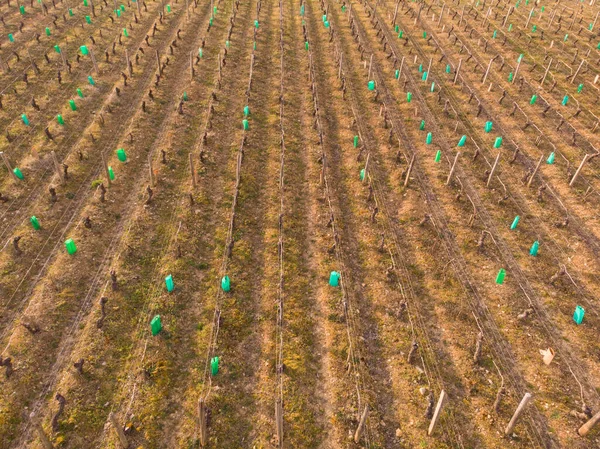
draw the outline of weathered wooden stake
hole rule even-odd
[[[461,153],[459,152],[457,152],[449,174],[446,183],[446,185],[449,185],[454,172],[456,167],[457,161]]]
[[[359,443],[361,437],[363,433],[366,422],[367,416],[368,418],[369,405],[367,404],[363,412],[358,426],[355,433],[354,438],[355,443]]]
[[[445,2],[442,7],[438,21],[438,27],[441,23],[441,22],[445,8]]]
[[[487,77],[489,73],[489,71],[494,60],[494,58],[491,58],[485,73],[483,78],[482,80],[482,84],[485,84]]]
[[[459,63],[457,67],[456,73],[453,81],[453,85],[454,83],[455,85],[458,78],[460,70],[462,63],[462,59],[463,58],[459,59]]]
[[[517,78],[517,75],[523,58],[522,58],[518,61],[513,78],[511,82],[511,83],[515,84],[514,83]]]
[[[362,182],[363,183],[365,183],[367,181],[368,175],[368,169],[370,157],[370,153],[368,153],[367,156],[364,169],[364,176]]]
[[[415,159],[415,155],[413,154],[408,168],[407,171],[404,183],[404,187],[407,187],[409,182],[411,171],[412,170]]]
[[[59,178],[61,182],[61,184],[64,184],[65,179],[64,178],[64,174],[58,161],[56,154],[54,150],[52,150],[51,153],[55,169]]]
[[[277,436],[277,444],[280,449],[283,445],[283,413],[281,397],[276,400],[275,411],[276,428]]]
[[[399,6],[400,0],[397,0],[394,13],[393,19],[392,22],[394,26],[396,23],[396,19]]]
[[[33,412],[30,415],[31,422],[41,442],[44,449],[54,449],[54,447],[46,435],[40,422]]]
[[[534,11],[534,8],[532,8],[529,15],[525,25],[525,28],[527,28],[529,24]]]
[[[545,71],[544,75],[541,81],[540,85],[543,85],[548,74],[553,61],[553,58],[551,58],[549,62],[548,66]]]
[[[1,156],[8,171],[12,178],[17,181],[19,180],[15,173],[14,173],[10,163],[5,153],[4,152],[0,152],[0,156]]]
[[[571,84],[573,84],[578,74],[582,67],[585,62],[585,61],[583,58],[575,73],[572,77],[570,83]]]
[[[587,435],[592,428],[600,421],[600,412],[596,414],[578,429],[578,434],[583,437]]]
[[[94,68],[94,72],[97,76],[98,72],[98,69],[94,54],[92,49],[90,48],[89,50],[90,56],[92,60]]]
[[[584,165],[587,161],[589,156],[589,154],[586,154],[583,159],[574,175],[569,184],[569,186],[573,186]]]
[[[427,71],[425,77],[425,81],[429,80],[428,79],[431,68],[432,62],[432,58],[430,58]]]
[[[200,446],[205,447],[208,443],[207,421],[206,418],[207,416],[205,403],[203,398],[200,398],[198,402],[199,426],[199,430]]]
[[[444,390],[442,390],[435,409],[434,414],[430,423],[428,430],[428,435],[431,436],[439,419],[442,409],[443,406],[446,400],[446,394]]]
[[[373,58],[373,54],[371,54],[369,65],[368,76],[368,80],[372,79],[371,78],[372,64]]]
[[[498,154],[492,167],[491,171],[487,180],[486,186],[489,187],[491,181],[493,177],[495,171],[497,167],[501,153],[498,153]]]
[[[155,186],[155,175],[153,169],[153,161],[152,154],[151,151],[148,155],[149,174],[150,182],[150,186],[153,187]]]
[[[542,154],[535,168],[528,181],[527,186],[529,188],[535,176],[541,165],[544,158],[544,155]]]
[[[126,449],[129,447],[129,443],[124,432],[122,427],[119,424],[113,412],[109,412],[109,419],[119,438],[120,444],[122,448],[122,449]]]
[[[189,153],[189,163],[191,174],[192,187],[196,187],[197,182],[196,177],[196,173],[194,169],[193,158],[191,153]]]
[[[398,80],[400,83],[402,76],[403,65],[404,63],[405,58],[403,55],[400,64]]]
[[[525,394],[521,401],[512,417],[505,430],[505,435],[510,435],[513,431],[519,418],[527,404],[528,404],[533,396],[529,393],[525,393]]]

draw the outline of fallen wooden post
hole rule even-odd
[[[584,165],[587,161],[589,156],[589,154],[586,154],[582,160],[577,170],[573,176],[569,184],[569,186],[573,186],[582,169]]]
[[[495,171],[497,167],[501,153],[499,153],[496,158],[491,170],[491,171],[487,180],[486,187],[489,187],[491,181],[493,177]]]
[[[578,434],[581,436],[586,436],[589,432],[600,420],[600,412],[598,412],[590,419],[578,429]]]
[[[282,403],[281,398],[278,398],[276,402],[275,411],[276,426],[277,438],[277,444],[280,449],[283,445],[283,414]]]
[[[198,402],[199,426],[199,430],[200,446],[205,447],[208,443],[207,423],[206,421],[207,415],[206,410],[206,406],[203,398],[200,398]]]
[[[456,167],[457,161],[461,153],[459,152],[457,152],[449,174],[446,183],[446,185],[449,185],[450,183]]]
[[[446,394],[444,390],[442,390],[435,409],[434,414],[431,420],[428,430],[428,435],[431,436],[439,419],[443,406],[446,400]]]
[[[119,438],[120,444],[122,448],[122,449],[126,449],[129,447],[129,443],[124,432],[122,427],[119,424],[113,412],[109,412],[109,419]]]
[[[404,183],[404,187],[407,187],[409,182],[411,171],[412,170],[415,159],[415,155],[413,155],[410,162],[409,167],[408,167]]]
[[[532,394],[526,392],[521,401],[512,417],[505,430],[505,435],[510,435],[513,431],[514,427],[515,427],[520,416],[523,412],[526,406],[532,398]]]
[[[527,186],[529,188],[535,176],[539,169],[544,158],[544,155],[542,154],[535,168],[528,181]]]
[[[367,404],[363,412],[358,426],[354,436],[354,442],[358,444],[363,433],[367,418],[369,409],[369,405]]]

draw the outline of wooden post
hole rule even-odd
[[[505,430],[505,435],[510,435],[512,432],[519,418],[527,404],[528,404],[533,396],[529,393],[525,393],[525,394],[521,401],[512,417]]]
[[[486,71],[482,80],[482,84],[485,84],[487,77],[489,73],[489,71],[494,60],[494,58],[491,58]]]
[[[206,417],[206,408],[205,403],[203,398],[200,398],[198,402],[199,426],[199,434],[200,444],[203,448],[208,444],[208,437]]]
[[[600,421],[600,412],[598,413],[597,413],[590,419],[578,429],[578,434],[583,437],[587,435],[592,428]]]
[[[514,8],[511,6],[508,11],[506,16],[505,16],[504,20],[502,24],[502,28],[503,27],[505,26],[508,19]]]
[[[192,79],[194,76],[193,58],[193,52],[190,52],[190,75]]]
[[[527,28],[529,24],[534,11],[534,8],[532,8],[529,15],[525,25],[525,29]]]
[[[149,174],[150,182],[151,187],[154,187],[156,182],[155,179],[154,171],[153,170],[153,162],[152,153],[151,151],[148,155]]]
[[[373,58],[373,54],[371,54],[369,65],[368,76],[368,80],[372,79],[371,78],[372,64]]]
[[[428,430],[428,435],[431,436],[439,419],[442,409],[443,406],[446,400],[446,394],[444,390],[442,390],[435,409],[434,414],[430,423]]]
[[[457,79],[459,74],[462,63],[462,59],[463,58],[459,59],[459,63],[456,72],[455,77],[453,81],[453,84],[456,84]]]
[[[403,68],[403,66],[405,58],[403,55],[402,57],[400,66],[399,71],[398,81],[400,82]]]
[[[585,62],[585,61],[583,58],[575,73],[571,79],[570,84],[573,84],[578,74],[582,67]]]
[[[460,18],[458,26],[460,27],[462,23],[465,9],[466,4],[464,4],[462,9]]]
[[[498,154],[493,165],[489,176],[487,181],[486,185],[488,188],[493,177],[495,171],[497,167],[501,153],[498,153]]]
[[[428,79],[431,68],[432,62],[432,58],[430,58],[427,70],[425,77],[425,81],[429,80]]]
[[[4,152],[0,152],[0,156],[1,156],[8,171],[12,178],[17,181],[19,180],[15,173],[14,173],[9,161],[5,153]]]
[[[342,70],[343,54],[344,53],[340,53],[340,57],[338,73],[338,78],[341,79]]]
[[[364,176],[362,182],[363,184],[367,180],[368,174],[368,170],[370,155],[370,153],[367,154],[367,156],[364,171]]]
[[[517,64],[513,78],[511,82],[513,85],[516,79],[517,79],[517,75],[523,58],[521,58]]]
[[[354,441],[355,443],[359,443],[359,442],[364,430],[364,428],[368,414],[369,409],[369,405],[367,404],[363,412],[358,426],[354,436]]]
[[[535,176],[539,169],[544,158],[544,155],[542,154],[535,168],[528,181],[527,186],[529,188]]]
[[[441,23],[441,22],[445,8],[445,2],[442,7],[438,21],[438,27]]]
[[[415,18],[414,24],[415,26],[420,18],[420,15],[423,7],[423,3],[420,3],[420,4],[417,16]]]
[[[598,11],[592,24],[591,32],[592,30],[593,32],[593,28],[594,29],[598,19],[598,17],[600,13],[600,11]]]
[[[51,153],[56,172],[61,182],[61,184],[64,184],[65,180],[64,178],[64,174],[58,161],[56,154],[54,150],[52,150]]]
[[[410,176],[413,166],[415,159],[415,155],[413,154],[408,168],[407,171],[404,183],[404,187],[407,187],[409,182]]]
[[[103,152],[101,152],[101,156],[104,169],[107,180],[107,183],[110,188],[111,185],[111,181],[107,163],[105,156]]]
[[[189,163],[191,174],[192,187],[196,187],[197,182],[196,178],[196,174],[194,169],[193,158],[191,153],[189,153]]]
[[[574,175],[569,184],[569,186],[573,186],[578,176],[589,156],[589,154],[586,154],[583,159]]]
[[[109,419],[119,438],[120,444],[122,448],[122,449],[126,449],[129,447],[129,443],[122,428],[117,421],[116,417],[114,416],[113,412],[109,412]]]
[[[396,19],[399,6],[400,0],[397,0],[396,4],[393,18],[392,22],[395,27],[396,21]]]
[[[54,447],[46,435],[40,422],[33,412],[30,415],[30,419],[33,426],[41,442],[44,449],[54,449]]]
[[[454,173],[456,167],[457,161],[461,153],[460,154],[460,150],[456,155],[449,174],[446,183],[446,185],[449,185],[451,181],[451,179]]]
[[[548,74],[552,63],[553,62],[553,58],[551,58],[547,68],[546,69],[543,77],[541,81],[540,85],[543,85]]]
[[[162,75],[162,69],[161,67],[159,54],[158,50],[155,50],[157,65],[159,73],[159,75],[163,76]]]
[[[281,397],[276,400],[275,411],[276,428],[277,438],[277,444],[280,449],[283,445],[283,413]]]
[[[92,59],[93,64],[94,68],[94,71],[97,76],[98,72],[98,69],[96,61],[94,55],[93,50],[90,48],[89,50],[91,59]]]
[[[65,53],[63,49],[61,49],[61,52],[60,52],[63,65],[63,70],[65,70],[67,69]]]
[[[132,75],[132,68],[130,63],[129,54],[128,56],[128,51],[129,50],[125,49],[126,63],[128,71],[130,78]]]

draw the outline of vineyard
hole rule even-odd
[[[7,0],[0,3],[4,37],[0,41],[0,449],[340,448],[600,448],[600,282],[600,5],[594,0],[171,0]]]

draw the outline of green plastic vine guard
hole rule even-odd
[[[88,0],[83,0],[83,6],[87,7],[88,5]]]
[[[325,13],[322,17],[323,24],[324,23],[327,21],[327,16]]]
[[[300,15],[303,16],[304,16],[305,12],[305,6],[303,5],[301,5],[300,10]]]
[[[435,90],[435,82],[432,82],[430,89],[430,92],[434,92]]]
[[[21,116],[21,118],[23,122],[27,127],[28,125],[29,127],[30,123],[25,113],[24,112]]]
[[[77,95],[81,98],[84,98],[84,95],[80,88],[77,88],[76,93],[77,91]]]
[[[216,376],[218,374],[219,368],[219,357],[213,357],[211,360],[211,374],[212,376]]]
[[[80,46],[80,50],[82,54],[83,56],[84,54],[84,56],[89,54],[89,50],[88,50],[87,46],[83,45],[84,46]]]
[[[407,102],[410,103],[412,99],[412,94],[411,92],[407,92]]]
[[[564,106],[566,106],[568,102],[569,98],[568,95],[566,95],[563,97],[562,104]]]
[[[169,275],[165,277],[165,281],[166,287],[168,292],[172,292],[174,289],[174,284],[173,279],[171,274],[169,274]]]
[[[213,9],[213,15],[216,16],[218,11],[218,10],[217,6],[214,6]]]
[[[569,34],[565,34],[565,36],[563,40],[565,43],[568,39]]]
[[[508,81],[511,82],[513,81],[513,76],[514,78],[513,72],[510,72],[508,77]]]
[[[338,287],[339,285],[339,281],[341,276],[340,273],[336,272],[337,271],[332,271],[330,274],[329,281],[329,285],[333,287]]]
[[[368,83],[368,88],[371,92],[372,91],[375,89],[375,81],[371,80]]]
[[[423,71],[423,66],[424,65],[420,64],[418,69],[419,73],[422,73]]]
[[[161,319],[160,315],[156,315],[152,319],[150,324],[152,336],[155,336],[159,334],[162,329],[162,326]]]
[[[357,135],[355,135],[353,140],[353,144],[354,148],[357,148],[359,143],[359,136]]]
[[[496,279],[496,284],[500,285],[504,283],[505,277],[506,274],[505,269],[501,268],[498,273]]]
[[[522,60],[524,56],[525,55],[521,53],[517,59],[517,63],[522,61]]]
[[[199,58],[202,58],[203,56],[203,49],[201,48],[199,48],[198,55]]]
[[[77,249],[75,242],[74,243],[73,239],[67,239],[65,242],[65,246],[68,253],[68,254],[72,255],[76,253]]]
[[[494,39],[496,39],[497,35],[497,30],[494,30],[492,37]]]
[[[38,219],[36,216],[32,216],[30,219],[32,226],[35,230],[39,230],[41,227]]]
[[[395,79],[399,79],[399,73],[400,73],[398,69],[396,70],[395,71],[395,76],[394,74]]]
[[[439,163],[441,160],[441,150],[437,150],[434,161],[435,163]]]
[[[419,127],[419,130],[424,130],[425,128],[425,120],[421,120]]]
[[[520,220],[520,216],[518,214],[514,219],[510,227],[511,231],[512,230],[516,229]]]
[[[326,27],[324,28],[329,28],[330,26],[330,25],[329,21],[325,21],[324,26]]]
[[[18,167],[14,167],[16,168],[13,168],[13,172],[18,179],[23,180],[24,178],[24,176],[21,171]]]
[[[69,102],[69,104],[72,110],[75,111],[77,110],[77,107],[74,100],[72,99],[70,99]]]
[[[91,18],[88,14],[87,16],[86,14],[85,19],[88,24],[91,24],[92,23]]]
[[[128,32],[126,28],[123,28],[123,34],[125,37],[129,37]]]
[[[538,255],[539,243],[538,241],[534,241],[530,250],[530,255],[532,256],[536,256]]]
[[[171,11],[171,7],[169,4],[167,5],[166,6],[167,13],[170,13]]]
[[[399,25],[395,25],[395,32],[398,33],[399,31]]]
[[[122,3],[120,6],[120,10],[123,12],[125,12],[125,7]]]
[[[61,114],[59,114],[56,116],[58,124],[60,125],[64,125],[65,123],[63,118]]]
[[[537,25],[533,25],[532,30],[532,31],[534,34],[537,30]]]
[[[398,38],[400,39],[403,38],[403,30],[400,30],[398,34]]]
[[[536,103],[537,99],[537,95],[533,94],[530,100],[530,105],[534,105]]]
[[[245,117],[248,117],[250,114],[250,110],[248,105],[246,105],[243,110],[243,113]]]
[[[365,169],[363,169],[365,168],[361,169],[360,174],[360,180],[363,181],[365,177]]]
[[[499,148],[501,147],[502,143],[502,137],[498,136],[499,137],[496,137],[494,144],[494,148],[498,149]]]
[[[446,73],[450,74],[451,72],[451,66],[452,65],[448,64],[446,66],[446,70],[445,68]]]
[[[580,93],[582,92],[584,85],[583,83],[582,83],[578,85],[577,92]]]
[[[423,34],[423,38],[426,39],[427,38],[427,34],[424,30]]]
[[[8,36],[10,42],[14,42],[14,37],[12,33],[9,33]]]
[[[55,52],[60,54],[61,53],[61,49],[60,49],[59,45],[54,45]]]
[[[487,121],[484,128],[486,133],[490,133],[492,130],[493,126],[493,122],[491,121]]]
[[[309,48],[309,42],[307,41],[305,41],[305,50],[308,50]],[[600,47],[600,44],[599,45]]]
[[[426,71],[424,71],[422,77],[422,81],[426,81],[427,80],[427,76],[428,72]]]
[[[460,139],[457,145],[459,147],[463,147],[465,145],[467,138],[466,134],[465,136],[464,134]]]
[[[247,119],[243,119],[242,124],[243,122],[243,129],[245,130],[249,130],[249,123]]]
[[[585,312],[584,308],[578,305],[577,305],[574,313],[573,318],[576,324],[579,325],[582,323],[584,316]]]
[[[74,14],[71,8],[69,8],[69,15],[71,16],[75,15]]]
[[[553,152],[551,152],[546,162],[548,163],[546,164],[553,164],[555,160],[555,153]]]
[[[45,33],[48,37],[49,36],[51,35],[51,31],[49,27],[46,27],[45,29]]]
[[[432,143],[432,133],[430,132],[428,132],[426,138],[426,144],[429,145]]]
[[[228,50],[230,47],[230,41],[228,40],[226,40],[225,45]]]
[[[188,101],[189,99],[188,95],[186,91],[184,91],[182,97],[184,101]]]
[[[92,76],[90,76],[92,75],[88,76],[88,81],[90,85],[95,86],[95,82]]]
[[[209,26],[212,26],[213,24],[213,18],[212,16],[209,20]]]
[[[118,148],[120,149],[117,149],[116,153],[119,160],[119,161],[124,162],[128,159],[127,158],[125,150],[122,148]]]
[[[221,281],[221,287],[223,291],[228,292],[230,291],[231,287],[231,282],[229,276],[226,275],[225,277],[224,275]]]
[[[255,20],[254,23],[255,28],[258,29],[259,29],[259,21],[257,20]]]
[[[23,5],[21,5],[19,9],[20,9],[20,13],[21,15],[25,15],[25,6]]]
[[[111,166],[108,166],[108,171],[110,180],[114,180],[115,178],[114,172]]]

